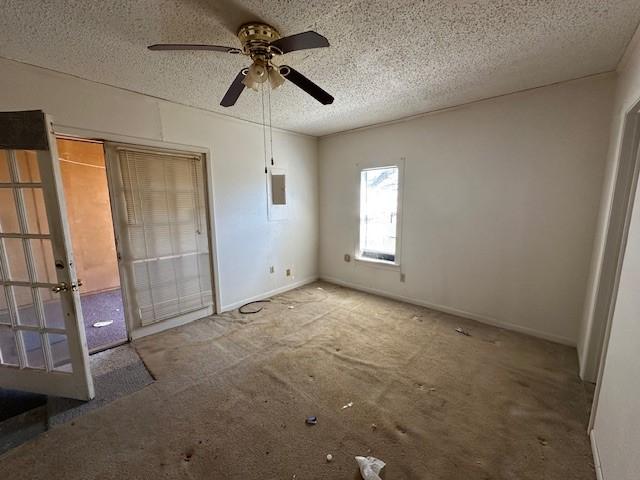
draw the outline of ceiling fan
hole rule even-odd
[[[249,23],[241,26],[237,34],[243,48],[201,44],[157,44],[149,46],[148,50],[161,51],[192,50],[211,51],[249,56],[252,60],[252,64],[248,67],[242,69],[235,78],[220,103],[224,107],[229,107],[234,105],[246,86],[256,91],[259,85],[268,81],[272,89],[280,87],[287,79],[324,105],[331,104],[334,99],[331,95],[299,72],[287,65],[277,65],[273,63],[274,57],[301,50],[329,47],[329,42],[325,37],[313,31],[308,31],[284,37],[273,27],[260,23]]]

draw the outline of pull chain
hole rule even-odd
[[[266,206],[267,219],[269,215],[269,197],[270,199],[269,190],[268,172],[267,159],[266,131],[265,116],[264,88],[264,83],[261,83],[262,110],[263,141],[264,161],[265,184]]]
[[[269,87],[268,89],[268,96],[269,118],[269,127],[270,147],[271,161],[271,165],[274,166],[273,149],[273,141],[272,124],[272,120],[271,111],[272,113],[271,102],[270,93],[271,89]]]
[[[263,136],[263,144],[264,160],[265,174],[269,173],[268,172],[267,161],[267,148],[266,133],[265,112],[264,89],[264,83],[261,83],[261,90],[262,110],[262,114]]]

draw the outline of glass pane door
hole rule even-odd
[[[0,387],[16,389],[89,400],[93,395],[93,388],[88,368],[88,356],[77,292],[78,284],[72,259],[68,234],[63,216],[64,206],[60,190],[59,173],[54,142],[52,150],[0,149]]]

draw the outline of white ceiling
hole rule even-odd
[[[640,19],[639,0],[478,0],[390,1],[354,0],[274,1],[194,0],[56,0],[3,0],[0,15],[0,56],[248,120],[261,121],[260,95],[246,89],[235,106],[226,109],[218,105],[231,80],[246,63],[246,57],[207,52],[148,52],[146,46],[153,43],[186,42],[238,45],[234,32],[241,23],[253,20],[267,21],[286,35],[312,29],[328,37],[331,48],[288,54],[285,60],[335,96],[334,105],[323,106],[289,83],[272,94],[274,126],[318,136],[395,119],[453,105],[614,69]]]

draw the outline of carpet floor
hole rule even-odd
[[[171,478],[253,480],[263,479],[306,480],[359,478],[354,455],[372,455],[386,462],[383,479],[445,479],[591,480],[595,478],[586,427],[586,392],[578,377],[575,349],[422,308],[327,284],[317,283],[277,296],[258,313],[246,316],[232,311],[136,341],[133,345],[158,381],[48,432],[0,457],[3,478],[54,479],[167,479]],[[317,425],[305,425],[306,416],[317,415]],[[471,335],[455,332],[459,326]]]
[[[46,430],[57,427],[119,398],[139,390],[152,383],[153,379],[142,362],[134,348],[129,345],[123,345],[90,356],[90,366],[94,383],[95,397],[92,401],[88,402],[50,396],[0,389],[0,454],[5,452],[36,437]]]
[[[121,289],[117,289],[108,291],[96,293],[82,294],[80,298],[88,347],[90,351],[122,342],[127,340],[127,335],[124,316],[124,310]],[[94,323],[103,321],[114,321],[109,325],[101,327],[93,327]]]
[[[93,351],[126,341],[127,335],[121,289],[117,289],[95,293],[81,294],[80,299],[87,342],[89,350]],[[43,303],[45,317],[49,326],[62,327],[64,322],[59,301],[53,301]],[[33,365],[44,365],[40,336],[30,336],[25,339],[25,345]],[[21,306],[18,311],[21,322],[27,325],[38,325],[38,320],[33,305]],[[8,358],[17,364],[17,353],[14,343],[11,347],[8,342],[13,343],[13,339],[0,338],[0,344],[5,352],[9,352]],[[110,325],[95,328],[94,323],[103,321],[113,321]]]

